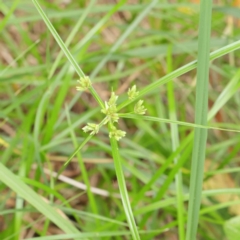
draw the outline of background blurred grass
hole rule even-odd
[[[64,55],[59,62],[55,63],[60,50],[31,1],[1,1],[0,6],[0,118],[0,162],[16,175],[7,175],[9,184],[0,183],[1,198],[0,219],[0,239],[26,239],[41,236],[63,234],[64,228],[51,222],[23,199],[10,183],[11,179],[28,184],[41,198],[36,195],[35,201],[42,204],[47,201],[58,208],[62,215],[66,214],[75,224],[75,228],[89,235],[81,235],[86,239],[97,239],[95,232],[102,234],[98,239],[131,239],[119,194],[112,158],[107,129],[103,128],[82,150],[80,155],[74,158],[62,174],[59,181],[54,181],[54,175],[82,141],[88,136],[80,129],[88,122],[100,122],[104,116],[91,94],[76,92],[75,88],[78,77]],[[136,21],[152,2],[148,1],[122,1],[116,8],[116,1],[95,1],[38,1],[65,43],[69,39],[69,49],[85,73],[90,76],[98,93],[103,100],[108,100],[112,88],[120,96],[119,103],[125,99],[127,89],[135,83],[139,90],[172,71],[196,59],[197,51],[199,8],[198,1],[159,1],[140,22]],[[128,135],[120,141],[119,146],[129,196],[131,200],[136,222],[139,227],[141,239],[178,239],[179,222],[177,220],[176,190],[174,180],[176,173],[182,172],[182,190],[185,201],[189,192],[190,170],[190,163],[192,148],[192,127],[178,125],[174,136],[171,132],[169,124],[144,121],[139,119],[125,119],[120,121],[120,126]],[[240,146],[238,133],[209,130],[206,152],[204,188],[198,233],[198,239],[226,239],[223,227],[225,221],[240,214],[239,208],[238,185],[239,150]],[[240,97],[238,90],[239,80],[239,50],[211,62],[209,89],[209,125],[238,129]],[[196,70],[194,70],[173,80],[173,86],[163,85],[143,99],[149,115],[171,119],[175,115],[177,120],[185,122],[194,122],[195,104]],[[238,2],[214,1],[210,48],[212,52],[240,38]],[[82,174],[81,158],[86,163],[87,181]],[[179,146],[172,150],[172,142],[176,142],[176,133],[179,133]],[[185,202],[182,223],[186,224],[187,206]],[[86,181],[94,188],[86,192]],[[123,112],[132,112],[132,106],[127,106]],[[178,156],[179,164],[174,165],[174,159]],[[171,108],[171,102],[175,98],[175,108]],[[29,199],[29,203],[33,204],[34,199]],[[94,5],[88,8],[90,2]]]

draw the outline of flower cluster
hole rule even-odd
[[[90,135],[94,135],[98,133],[99,129],[99,127],[106,123],[110,122],[110,129],[109,136],[110,138],[114,138],[118,141],[127,134],[123,131],[116,128],[113,124],[118,122],[119,118],[119,116],[117,112],[117,104],[116,104],[118,97],[115,93],[116,92],[112,92],[109,100],[105,102],[105,107],[100,111],[106,115],[106,117],[105,118],[100,125],[99,125],[92,123],[88,123],[87,126],[86,126],[82,128],[84,132],[90,132]],[[77,87],[77,90],[81,91],[85,91],[91,87],[91,82],[88,76],[83,78],[80,78],[79,82],[80,86]],[[145,114],[147,109],[143,106],[143,100],[140,100],[135,104],[134,109],[134,113],[137,114],[143,115]],[[136,89],[136,85],[135,85],[131,88],[129,88],[128,93],[128,97],[131,101],[138,97],[139,93]]]
[[[134,113],[138,114],[143,115],[145,114],[147,109],[142,105],[144,101],[143,100],[139,100],[137,103],[136,105],[135,103],[134,109]]]
[[[125,137],[126,133],[127,132],[119,130],[114,126],[112,126],[111,129],[110,133],[109,131],[109,136],[110,138],[114,138],[118,141],[123,137]]]
[[[118,96],[113,92],[112,91],[111,96],[108,102],[105,101],[105,108],[104,108],[100,111],[105,114],[106,114],[107,118],[106,119],[104,122],[104,124],[108,123],[109,121],[113,122],[111,123],[118,122],[119,118],[119,117],[117,113],[117,107],[116,102],[118,98]]]
[[[76,81],[78,82],[80,86],[78,86],[75,88],[79,91],[84,91],[88,90],[91,86],[91,81],[89,77],[87,76],[83,77],[81,77],[80,80]]]
[[[92,123],[88,123],[87,126],[86,126],[82,128],[85,133],[87,132],[91,132],[90,135],[94,135],[98,133],[99,129],[99,125]]]
[[[129,100],[134,100],[139,94],[138,90],[137,92],[136,89],[136,85],[135,85],[131,88],[129,88],[128,92],[128,96]]]

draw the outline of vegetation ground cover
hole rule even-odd
[[[1,193],[0,224],[0,239],[174,239],[186,240],[199,239],[239,239],[239,161],[239,69],[239,4],[237,0],[230,4],[226,1],[171,1],[95,1],[27,1],[12,0],[0,2],[0,118],[0,189]]]

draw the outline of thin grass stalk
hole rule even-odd
[[[35,6],[42,18],[45,23],[58,44],[68,59],[69,61],[73,66],[77,73],[80,77],[85,77],[85,75],[84,73],[78,65],[78,64],[74,58],[69,51],[67,47],[64,43],[59,35],[50,21],[39,4],[37,0],[32,0]]]
[[[146,214],[148,212],[160,209],[161,208],[165,208],[175,204],[176,200],[175,196],[171,198],[169,198],[156,202],[152,203],[146,206],[141,207],[134,211],[134,216]],[[240,195],[240,189],[236,188],[231,188],[233,189],[228,188],[226,189],[220,189],[208,190],[204,190],[202,193],[202,197],[211,197],[223,194],[236,194]],[[188,201],[189,197],[189,194],[184,194],[184,201]],[[204,211],[204,209],[200,211]]]
[[[197,74],[196,96],[195,113],[195,123],[201,125],[207,125],[208,101],[208,90],[209,68],[209,59],[211,23],[212,7],[212,0],[202,0],[200,4],[199,36],[198,51]],[[191,175],[190,182],[190,189],[189,193],[190,195],[188,211],[187,229],[186,236],[186,240],[192,240],[196,239],[198,225],[200,205],[201,203],[202,186],[204,170],[205,153],[207,137],[207,129],[194,128],[194,143],[192,157]]]
[[[226,128],[222,128],[210,126],[197,124],[186,122],[178,121],[170,119],[166,119],[157,117],[147,116],[140,116],[136,114],[128,114],[130,113],[124,114],[120,113],[119,116],[122,118],[127,118],[132,119],[149,121],[158,122],[162,122],[166,123],[182,125],[183,126],[196,128],[213,130],[217,130],[230,132],[234,132],[239,133],[240,131],[240,130],[236,129]]]
[[[48,18],[39,4],[37,0],[32,0],[35,6],[42,18],[45,23],[53,36],[60,47],[74,68],[76,72],[79,76],[80,78],[84,78],[85,76],[84,72],[82,70],[79,66],[75,59],[68,49],[64,42],[63,42],[61,38]],[[102,108],[104,108],[104,105],[100,97],[97,93],[92,86],[89,89],[89,90],[95,99]]]
[[[87,194],[91,208],[93,212],[93,213],[98,214],[98,210],[96,202],[93,194],[91,191],[91,186],[89,180],[88,173],[82,158],[81,152],[79,150],[76,155],[77,155],[78,162],[81,172],[84,182],[87,187]],[[73,130],[71,130],[70,134],[75,148],[77,148],[78,143],[77,142],[76,136]],[[69,108],[66,106],[65,110],[66,112],[67,120],[70,127],[72,125],[69,112]],[[99,222],[96,223],[99,224]]]
[[[126,100],[119,105],[118,105],[117,109],[118,111],[127,106],[133,102],[141,98],[146,95],[154,92],[155,91],[159,91],[158,88],[160,86],[184,74],[196,68],[197,64],[197,61],[195,60],[181,67],[174,71],[155,81],[144,88],[140,91],[139,90],[139,95],[133,100]],[[213,52],[209,55],[209,59],[208,60],[209,62],[214,60],[227,54],[240,48],[240,40],[239,40]]]
[[[89,13],[96,2],[96,0],[91,0],[87,7],[79,19],[76,23],[71,32],[67,38],[66,42],[65,43],[66,47],[69,47],[70,44],[73,39],[79,30],[83,23],[85,19]],[[51,79],[63,55],[63,51],[60,51],[55,60],[50,70],[48,77],[48,79]]]
[[[180,170],[179,170],[175,176],[176,195],[177,203],[176,201],[177,207],[177,212],[178,230],[179,240],[184,240],[185,238],[185,231],[184,210],[183,197],[182,178],[182,174]],[[167,85],[168,98],[169,114],[169,118],[176,121],[177,119],[176,112],[176,108],[174,92],[174,86],[172,81],[169,81]],[[171,133],[172,145],[172,151],[175,152],[179,146],[179,142],[178,125],[174,124],[170,124]],[[167,60],[167,71],[168,73],[172,72],[172,48],[171,45],[168,49]],[[174,162],[177,166],[177,164],[179,160],[178,156],[174,158]]]
[[[136,240],[140,240],[139,232],[138,231],[133,214],[131,207],[130,200],[129,202],[128,194],[124,177],[123,169],[122,168],[121,159],[119,154],[118,145],[117,141],[112,137],[113,138],[110,138],[111,145],[113,158],[114,160],[114,164],[120,192],[121,198],[126,216],[129,226],[132,235],[132,239]],[[111,127],[109,123],[109,132],[111,129]]]

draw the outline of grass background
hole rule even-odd
[[[197,70],[173,72],[184,65],[196,60],[199,52],[198,36],[200,5],[197,1],[120,1],[64,1],[15,1],[0,2],[0,118],[0,176],[0,239],[138,239],[138,235],[143,239],[185,239],[187,220],[191,165],[191,157],[193,149],[193,127],[188,124],[178,125],[159,120],[161,118],[201,124],[195,114],[199,109],[195,107],[196,98]],[[208,131],[208,135],[205,154],[204,173],[199,169],[194,176],[204,175],[197,239],[239,239],[234,234],[239,228],[240,201],[239,194],[239,133],[213,129]],[[125,106],[126,92],[130,86],[136,84],[144,100],[148,115],[156,117],[158,121],[152,121],[148,118],[126,116],[119,121],[119,127],[128,133],[118,144],[119,151],[113,153],[121,164],[113,167],[112,150],[108,136],[106,125],[91,139],[80,129],[89,122],[100,123],[104,116],[92,94],[77,92],[75,88],[79,76],[66,58],[32,2],[39,3],[71,54],[86,75],[90,75],[95,90],[103,101],[108,100],[112,89],[119,95],[119,109],[124,106],[120,113],[132,112],[133,105]],[[230,52],[229,48],[224,55],[211,62],[208,89],[208,125],[216,128],[239,129],[239,51]],[[238,48],[239,30],[239,2],[214,1],[211,22],[210,52],[217,50],[223,55],[225,47],[232,43]],[[135,236],[127,220],[120,196],[118,182],[116,176],[123,169],[127,192],[138,229]],[[63,165],[82,143],[86,143],[59,176],[58,182],[56,178]],[[160,86],[159,79],[168,74],[169,78]],[[146,90],[151,86],[151,92]]]

